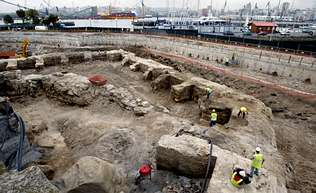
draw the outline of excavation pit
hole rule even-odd
[[[120,51],[115,51],[109,59],[106,52],[98,52],[102,48],[68,48],[61,50],[51,48],[45,53],[64,52],[63,57],[50,62],[44,61],[44,67],[40,73],[35,71],[34,65],[26,65],[28,69],[22,71],[23,77],[30,74],[50,75],[56,72],[65,71],[86,77],[96,74],[103,74],[108,80],[108,84],[97,88],[93,92],[94,96],[89,96],[89,104],[79,105],[70,102],[82,94],[64,89],[63,95],[58,94],[61,90],[53,90],[49,92],[32,88],[35,94],[31,98],[25,88],[29,83],[23,82],[21,78],[10,82],[10,90],[2,95],[10,95],[15,108],[19,111],[29,124],[37,124],[38,120],[48,119],[48,132],[44,131],[44,136],[36,136],[37,140],[41,139],[39,144],[52,147],[54,141],[58,141],[58,149],[65,138],[69,148],[54,152],[54,158],[51,162],[56,170],[55,178],[57,178],[79,158],[85,155],[100,156],[101,159],[107,159],[115,163],[117,168],[122,168],[130,178],[134,177],[139,165],[144,159],[148,159],[156,163],[154,150],[160,137],[167,134],[172,134],[183,128],[195,132],[197,137],[201,130],[209,130],[212,138],[222,137],[221,147],[228,150],[227,154],[231,156],[231,152],[235,152],[240,155],[250,155],[258,140],[262,141],[266,158],[273,161],[267,163],[265,167],[269,169],[268,179],[252,185],[253,189],[247,192],[257,192],[256,187],[266,192],[279,188],[283,190],[274,180],[273,176],[283,169],[278,166],[278,161],[272,155],[280,154],[276,148],[276,144],[282,151],[283,140],[276,142],[274,126],[286,127],[285,131],[292,131],[284,125],[277,125],[286,120],[276,114],[277,123],[271,120],[272,115],[265,105],[253,97],[247,96],[241,93],[249,93],[253,96],[259,96],[261,100],[265,101],[266,88],[252,85],[251,92],[247,90],[249,83],[226,77],[225,73],[217,74],[206,70],[201,73],[201,69],[197,70],[195,64],[190,62],[179,65],[169,61],[162,64],[173,65],[174,69],[179,69],[186,75],[185,80],[177,79],[175,81],[166,79],[157,84],[157,88],[165,91],[152,93],[153,83],[162,75],[159,70],[150,72],[145,81],[142,73],[134,73],[127,67],[122,67],[121,60],[126,56]],[[213,103],[205,112],[205,120],[209,120],[209,115],[213,107],[218,111],[218,127],[210,129],[207,123],[200,122],[200,107],[195,103],[206,98],[205,90],[210,82],[200,85],[193,84],[193,88],[189,86],[188,91],[184,92],[184,96],[179,96],[181,103],[174,103],[173,99],[168,90],[187,81],[191,83],[190,76],[201,76],[201,74],[208,76],[213,81],[229,85],[234,91],[215,84],[214,89],[218,92],[212,102],[219,101],[232,106],[222,108]],[[123,192],[161,192],[170,185],[163,182],[167,181],[178,183],[182,178],[177,174],[167,175],[167,171],[159,170],[155,177],[156,181],[146,183],[155,188],[143,190],[135,188],[132,181],[126,184],[130,187]],[[230,185],[226,183],[229,177],[231,166],[236,163],[216,162],[214,174],[217,180],[223,177],[221,181],[211,181],[212,186],[208,188],[214,192],[235,192],[231,189],[219,189]],[[60,135],[64,139],[60,140],[59,126],[54,124],[57,116],[68,117],[74,117],[80,121],[77,127],[70,127],[78,132]],[[237,124],[233,122],[238,112],[238,108],[243,105],[249,106],[250,113],[246,116],[247,124]],[[313,155],[307,152],[300,143],[304,144],[311,141],[302,135],[302,140],[290,140],[285,134],[286,140],[297,143],[306,155]],[[96,50],[91,53],[84,53],[79,59],[68,57],[70,53],[79,51],[84,52],[88,50]],[[87,33],[85,45],[92,40],[100,40],[99,35]],[[154,56],[139,48],[130,48],[137,52],[141,52],[146,59]],[[273,98],[282,103],[289,99],[278,92],[278,96]],[[5,69],[26,68],[10,62]],[[46,85],[37,86],[37,80],[29,79],[34,87],[46,87]],[[127,135],[109,135],[114,130],[125,133]],[[285,104],[290,110],[292,103],[301,103],[294,100]],[[61,45],[67,47],[67,37],[63,35],[65,41]],[[299,187],[298,183],[291,185],[291,190]],[[79,38],[74,38],[78,44],[82,36],[77,34]],[[41,64],[43,60],[38,59],[35,67]],[[106,138],[104,136],[121,136],[117,138]],[[277,177],[282,185],[283,176]],[[278,135],[283,136],[282,131],[276,130]],[[69,95],[66,100],[62,97],[65,93]],[[231,121],[232,110],[234,106],[234,115]],[[38,38],[45,44],[45,38]],[[278,76],[274,79],[279,80],[283,76]],[[132,145],[124,146],[125,141]],[[237,160],[241,160],[239,156],[234,155]],[[260,185],[269,183],[269,187]],[[34,36],[43,35],[37,32]],[[55,41],[51,37],[48,42]],[[230,122],[229,126],[221,126]],[[312,113],[308,119],[313,119]],[[112,38],[116,35],[108,34]],[[120,34],[120,38],[127,35]],[[159,108],[152,108],[152,106],[159,106]],[[246,139],[247,143],[240,143]],[[57,133],[51,134],[55,129]],[[100,138],[110,140],[97,140]],[[70,124],[74,119],[69,119]],[[78,131],[79,126],[84,126]],[[160,45],[154,45],[158,49]],[[248,163],[243,167],[249,167]],[[2,86],[0,92],[4,91]],[[297,181],[301,182],[299,176]],[[306,108],[307,112],[312,111]],[[303,80],[299,82],[303,85]],[[305,105],[300,105],[301,109]],[[293,120],[298,120],[294,116]],[[49,140],[44,140],[49,136]],[[276,171],[272,175],[271,171]],[[306,131],[305,126],[302,130]]]

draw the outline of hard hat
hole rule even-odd
[[[259,152],[261,151],[261,148],[260,147],[256,147],[256,151]]]
[[[246,176],[246,172],[243,170],[239,172],[240,175],[244,177]]]
[[[0,102],[5,102],[6,100],[6,98],[4,97],[0,97]]]
[[[214,110],[213,108],[212,112],[216,112],[215,108]]]

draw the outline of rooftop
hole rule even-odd
[[[277,25],[277,24],[273,22],[268,22],[256,21],[252,21],[254,22],[250,22],[250,24],[253,24],[257,26],[261,26],[276,27]]]

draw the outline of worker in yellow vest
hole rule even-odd
[[[259,147],[257,147],[254,155],[252,159],[251,166],[250,176],[253,177],[254,174],[258,176],[259,175],[259,171],[262,167],[264,162],[264,158],[262,153],[261,152],[261,148]]]
[[[210,117],[210,127],[212,127],[216,125],[217,119],[217,114],[215,109],[213,109],[211,114]]]
[[[237,167],[233,169],[233,172],[230,180],[233,186],[237,187],[238,188],[242,186],[243,185],[252,183],[251,182],[251,180],[249,174],[247,174],[245,170],[238,167]]]
[[[246,112],[248,115],[248,111],[246,107],[241,107],[239,112],[238,115],[239,118],[242,113],[242,118],[245,119]]]

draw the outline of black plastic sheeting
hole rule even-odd
[[[29,142],[25,134],[26,133],[24,123],[20,116],[18,114],[14,113],[12,108],[8,102],[0,102],[0,162],[3,162],[7,168],[9,170],[13,169],[22,170],[27,164],[40,158],[41,154],[38,152],[33,150],[29,143]],[[17,122],[13,125],[12,122]]]

